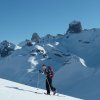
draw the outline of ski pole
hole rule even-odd
[[[37,84],[37,91],[39,87],[40,76],[38,71],[38,75]]]

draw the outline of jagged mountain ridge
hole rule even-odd
[[[66,32],[66,34],[58,34],[57,36],[53,36],[49,34],[43,38],[39,38],[39,41],[35,41],[27,40],[20,43],[19,45],[15,46],[16,49],[8,56],[0,58],[0,77],[15,81],[37,87],[38,70],[41,69],[41,65],[45,63],[46,65],[50,65],[54,67],[55,73],[54,83],[55,85],[61,93],[68,94],[82,98],[86,98],[84,99],[90,98],[94,98],[90,95],[94,93],[93,89],[98,87],[95,84],[99,83],[99,78],[95,78],[97,82],[98,83],[93,82],[92,78],[96,76],[97,77],[99,77],[100,67],[99,69],[100,63],[99,61],[100,57],[100,52],[99,54],[100,48],[99,44],[100,38],[100,29],[91,29],[89,30],[81,30],[81,32],[75,33]],[[44,85],[45,76],[40,75],[40,79],[39,86],[40,88],[44,88],[45,83]],[[91,84],[92,81],[93,83],[91,86],[95,86],[93,88],[89,87],[86,88],[86,90],[85,90],[86,84],[87,82],[87,85]],[[75,90],[75,86],[77,86],[80,92],[76,93]],[[85,96],[82,92],[85,91],[89,90],[91,91],[85,92]],[[78,84],[84,88],[79,89]],[[94,97],[98,96],[98,94],[96,95],[95,93]],[[74,32],[76,29],[75,27],[75,30],[73,29]],[[87,93],[92,93],[90,94]]]

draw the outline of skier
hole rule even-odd
[[[39,70],[40,73],[44,73],[46,76],[46,85],[47,95],[50,95],[50,90],[54,91],[53,92],[53,95],[57,94],[56,93],[56,88],[52,86],[52,79],[54,75],[54,73],[51,67],[51,66],[46,67],[46,65],[44,63],[42,66],[42,70],[43,71]]]

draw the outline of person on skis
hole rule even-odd
[[[46,76],[46,85],[47,95],[50,95],[50,90],[54,91],[53,92],[53,95],[57,94],[56,93],[56,89],[57,88],[53,87],[52,82],[52,78],[53,80],[54,73],[51,67],[51,66],[46,67],[46,65],[44,63],[42,66],[42,70],[43,71],[39,70],[40,73],[44,73]]]

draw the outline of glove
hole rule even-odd
[[[39,73],[43,73],[40,69],[39,72]]]

